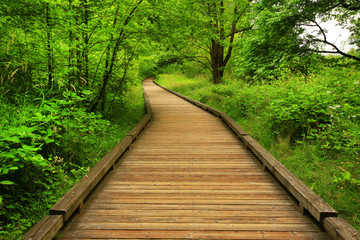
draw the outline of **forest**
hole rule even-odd
[[[360,17],[360,4],[357,0],[131,0],[5,0],[0,2],[0,239],[18,239],[47,213],[48,209],[107,152],[144,116],[145,110],[142,89],[142,79],[155,76],[157,82],[225,112],[229,115],[305,183],[331,205],[356,228],[360,229]],[[350,33],[346,45],[351,47],[345,51],[342,43],[330,40],[331,29],[325,29],[324,24],[331,19]]]

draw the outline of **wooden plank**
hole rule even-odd
[[[150,120],[152,115],[150,114],[146,114],[137,124],[127,135],[127,136],[131,136],[134,139],[136,139],[139,134]]]
[[[50,210],[50,215],[55,215],[62,214],[64,218],[65,223],[81,204],[82,205],[84,200],[97,184],[114,164],[121,155],[129,146],[134,138],[127,136],[121,140],[119,144],[118,144],[97,163],[92,169],[61,198]]]
[[[98,189],[116,190],[139,191],[159,191],[163,190],[184,191],[200,191],[207,192],[216,190],[218,192],[223,192],[247,190],[279,190],[281,187],[271,184],[261,184],[245,183],[242,185],[208,185],[205,182],[204,185],[196,185],[192,186],[186,185],[183,186],[179,185],[161,185],[157,184],[151,185],[144,185],[126,184],[122,184],[122,182],[112,182],[112,184],[102,184]]]
[[[326,217],[337,217],[337,212],[328,204],[314,192],[309,188],[305,184],[289,171],[289,170],[279,163],[274,170],[274,174],[277,178],[293,195],[318,221],[322,223]]]
[[[249,149],[270,171],[271,172],[275,171],[274,170],[274,167],[278,165],[279,163],[275,157],[274,157],[264,148],[250,136],[248,135],[243,135],[242,138],[245,144]]]
[[[222,112],[220,116],[223,121],[229,126],[240,139],[244,139],[243,138],[242,136],[247,135],[247,133],[231,118],[226,114]]]
[[[327,232],[336,240],[360,240],[360,232],[357,230],[345,220],[341,218],[333,217],[329,217],[324,220],[324,226]]]
[[[140,210],[151,210],[155,209],[160,210],[201,210],[208,211],[206,210],[221,211],[276,211],[298,211],[293,205],[289,205],[282,204],[282,202],[273,201],[269,204],[250,204],[223,205],[219,206],[211,204],[209,205],[201,204],[195,205],[179,205],[175,203],[171,204],[138,204],[134,203],[126,204],[117,203],[111,204],[91,202],[87,207],[89,209],[110,209],[117,210],[115,209]],[[265,216],[272,219],[270,220],[277,221],[275,217],[269,216]],[[305,221],[309,221],[308,219],[298,215],[302,219]],[[81,215],[86,215],[85,213]]]
[[[63,225],[63,219],[62,215],[47,215],[41,220],[32,228],[22,237],[22,240],[48,240],[53,239]]]
[[[185,199],[163,198],[133,198],[125,199],[127,198],[105,199],[102,197],[97,197],[92,200],[94,203],[119,204],[157,204],[161,205],[166,204],[192,205],[202,205],[206,204],[213,205],[228,205],[249,204],[274,204],[275,199],[198,199],[194,198],[190,199]],[[287,199],[276,199],[277,204],[293,204]]]
[[[176,181],[181,182],[194,181],[198,181],[205,182],[203,181],[216,182],[227,182],[227,183],[235,181],[252,182],[270,181],[266,175],[262,176],[253,176],[249,175],[241,176],[224,176],[218,175],[217,179],[208,175],[196,175],[190,176],[178,175],[178,176],[170,174],[166,175],[158,176],[156,174],[152,175],[146,174],[139,174],[135,175],[129,174],[122,174],[120,175],[116,175],[117,178],[122,181],[143,181],[141,180],[150,181]]]
[[[236,224],[230,223],[226,224],[222,223],[160,223],[162,224],[154,223],[145,223],[147,222],[137,223],[132,222],[130,223],[86,222],[75,222],[71,225],[68,225],[66,229],[88,230],[93,229],[114,230],[112,229],[123,230],[151,230],[190,231],[204,231],[209,229],[219,231],[273,231],[284,232],[288,231],[299,232],[318,232],[319,228],[313,224],[299,224],[301,223],[293,224],[270,224],[272,223],[264,224]]]
[[[166,210],[147,209],[143,210],[139,209],[88,209],[83,215],[94,218],[95,221],[98,216],[106,216],[119,219],[123,216],[142,217],[146,216],[149,217],[210,217],[208,216],[217,217],[225,217],[229,218],[236,217],[267,217],[271,216],[272,218],[295,217],[303,217],[300,213],[295,210],[293,211],[284,210],[280,211],[255,211],[248,210],[250,211],[212,210],[180,210],[174,209],[170,211]]]
[[[206,199],[210,198],[213,200],[239,200],[262,199],[272,200],[283,199],[288,199],[287,195],[281,195],[272,191],[271,193],[267,192],[263,193],[261,192],[257,192],[241,194],[230,194],[226,195],[222,194],[213,194],[209,195],[205,194],[183,194],[179,195],[174,193],[175,194],[159,194],[161,193],[153,194],[125,194],[110,192],[112,193],[98,193],[98,197],[105,197],[117,199],[136,199],[140,197],[143,199],[151,198],[150,199],[160,198],[167,199],[173,199],[175,203],[176,201],[184,199],[184,200],[189,199],[189,200],[194,199]]]
[[[65,233],[57,239],[61,240],[78,238],[85,239],[93,239],[95,235],[99,239],[162,239],[229,239],[256,240],[260,239],[285,240],[325,240],[329,240],[329,236],[325,233],[303,232],[288,232],[266,231],[158,231],[152,231],[144,230],[140,231],[118,230],[74,230]]]
[[[217,224],[215,223],[228,224],[312,224],[314,223],[306,219],[298,217],[281,217],[275,218],[250,216],[246,217],[242,216],[225,217],[219,216],[200,216],[182,217],[176,216],[172,217],[166,216],[154,217],[150,216],[132,216],[124,215],[120,217],[115,218],[104,215],[100,215],[93,218],[87,215],[77,215],[72,222],[90,222],[113,223],[126,223],[130,222],[139,223],[156,223],[160,224],[165,223],[210,223]]]
[[[273,182],[246,182],[248,183],[240,182],[210,182],[212,183],[206,182],[184,182],[162,181],[155,181],[151,182],[143,181],[135,181],[137,182],[130,181],[119,181],[116,179],[109,178],[103,185],[109,185],[114,184],[118,185],[139,186],[139,185],[144,186],[170,186],[168,187],[177,186],[190,187],[188,188],[195,187],[211,186],[218,187],[240,187],[247,184],[257,186],[265,186],[263,185],[270,186],[268,185],[274,186]],[[274,185],[277,186],[279,185]]]
[[[152,113],[152,109],[150,104],[148,94],[147,94],[145,89],[143,86],[143,94],[145,102],[146,112],[147,114],[151,114]]]

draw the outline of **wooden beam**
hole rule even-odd
[[[151,114],[146,114],[144,118],[138,122],[138,124],[129,132],[127,136],[131,136],[133,139],[134,140],[136,139],[139,134],[144,128],[148,122],[149,122],[151,118]]]
[[[83,203],[85,199],[95,187],[98,183],[105,175],[112,166],[118,159],[126,150],[129,146],[133,140],[133,136],[126,136],[108,153],[77,183],[50,209],[50,215],[57,215],[62,214],[64,218],[65,223],[71,216]]]
[[[22,240],[49,240],[54,238],[63,225],[63,222],[62,215],[47,215],[41,220],[32,228],[22,237]]]
[[[334,239],[335,240],[360,240],[360,232],[358,231],[344,219],[335,217],[328,217],[330,218],[326,218],[324,222],[324,226],[326,230]]]

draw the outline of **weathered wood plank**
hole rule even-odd
[[[73,222],[73,225],[68,225],[66,229],[88,230],[95,229],[111,230],[115,229],[120,230],[140,230],[144,229],[149,230],[187,231],[203,231],[211,229],[217,231],[270,231],[287,232],[291,231],[296,232],[318,232],[319,228],[313,224],[274,224],[270,223],[266,224],[236,224],[230,223],[226,224],[222,223],[160,223],[162,224],[154,223],[133,223],[135,222],[127,223],[119,223],[97,222]]]
[[[327,217],[324,222],[324,226],[328,233],[336,240],[360,240],[360,232],[358,231],[346,221],[344,219],[340,218],[332,217]]]
[[[62,215],[47,215],[41,220],[32,228],[22,237],[22,240],[49,240],[53,238],[56,235],[63,225],[63,219]]]
[[[120,217],[114,218],[109,217],[105,215],[100,215],[95,218],[85,215],[80,215],[74,218],[73,222],[90,222],[113,223],[127,223],[131,222],[136,223],[156,223],[160,224],[165,223],[205,223],[214,224],[218,223],[225,224],[286,224],[314,224],[311,222],[303,218],[297,217],[289,218],[291,217],[280,217],[276,218],[262,217],[250,216],[246,217],[242,216],[234,216],[230,218],[229,217],[213,216],[210,217],[204,216],[179,217],[173,216],[160,217],[138,216],[129,216],[125,215]]]
[[[264,204],[273,204],[275,199],[216,199],[185,199],[163,198],[138,198],[134,199],[132,198],[126,199],[127,198],[106,199],[102,198],[104,197],[99,197],[92,200],[97,203],[116,204],[120,203],[121,204],[129,204],[133,203],[140,204],[157,204],[161,205],[166,204],[192,205],[201,205],[205,204],[214,205],[230,205],[247,204],[251,204],[251,203],[255,204],[259,203]],[[288,199],[276,199],[277,203],[287,204],[291,204]]]
[[[258,239],[287,240],[291,239],[292,240],[329,240],[329,236],[325,233],[303,232],[292,232],[260,231],[158,231],[153,231],[143,230],[139,231],[119,230],[109,230],[105,231],[99,230],[75,230],[64,233],[59,239],[74,239],[78,238],[85,239],[93,239],[93,236],[98,236],[98,239],[138,239],[227,239],[254,240]]]
[[[146,114],[137,124],[128,134],[127,136],[129,136],[133,137],[133,140],[136,139],[139,134],[143,129],[148,122],[149,122],[151,118],[151,114]]]
[[[295,197],[318,221],[322,223],[326,217],[336,217],[337,213],[334,209],[321,198],[294,175],[285,167],[279,163],[274,170],[274,174],[277,178]]]
[[[148,94],[147,94],[145,89],[143,85],[143,94],[145,102],[146,113],[148,114],[152,114],[152,110],[151,106],[149,102],[149,99]]]
[[[272,172],[274,171],[274,167],[278,165],[279,163],[274,157],[249,135],[243,135],[242,138],[245,144],[256,157],[258,157],[259,160]]]
[[[127,136],[121,140],[119,144],[118,144],[97,163],[91,170],[60,199],[50,210],[51,215],[63,214],[65,223],[70,217],[83,202],[84,200],[97,184],[114,164],[121,155],[128,147],[132,143],[133,137]]]
[[[120,209],[135,210],[133,209],[142,210],[151,210],[155,209],[160,210],[200,210],[232,211],[276,211],[274,210],[281,211],[298,211],[293,205],[286,205],[281,202],[277,203],[277,202],[273,201],[269,204],[245,204],[227,205],[223,205],[219,206],[211,204],[207,205],[179,205],[175,203],[171,204],[125,204],[117,203],[113,204],[99,203],[93,202],[86,207],[89,209],[114,209],[112,210]],[[303,216],[298,215],[302,220],[310,221],[306,218],[301,217]],[[271,216],[267,218],[276,219]],[[85,213],[80,215],[86,215]]]
[[[226,114],[222,112],[220,116],[223,121],[233,130],[236,135],[240,137],[240,139],[243,139],[242,135],[243,136],[247,135],[247,133],[231,118]]]

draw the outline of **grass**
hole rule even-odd
[[[357,104],[357,73],[340,82],[333,78],[341,76],[342,71],[335,73],[329,73],[313,77],[312,81],[307,81],[296,79],[266,85],[260,84],[250,85],[240,81],[227,81],[220,85],[214,85],[204,76],[189,78],[181,74],[161,74],[156,81],[162,85],[225,112],[260,143],[301,180],[338,211],[339,215],[351,223],[355,228],[360,229],[360,162],[359,158],[360,148],[358,130],[359,122],[354,114],[358,111]],[[341,99],[341,112],[336,112],[329,106],[334,106]],[[314,131],[319,125],[323,131]],[[340,120],[336,120],[334,116],[338,116]],[[349,115],[351,122],[345,115]],[[323,108],[318,107],[323,103]],[[348,95],[343,95],[344,91]],[[340,92],[335,95],[336,91]]]

